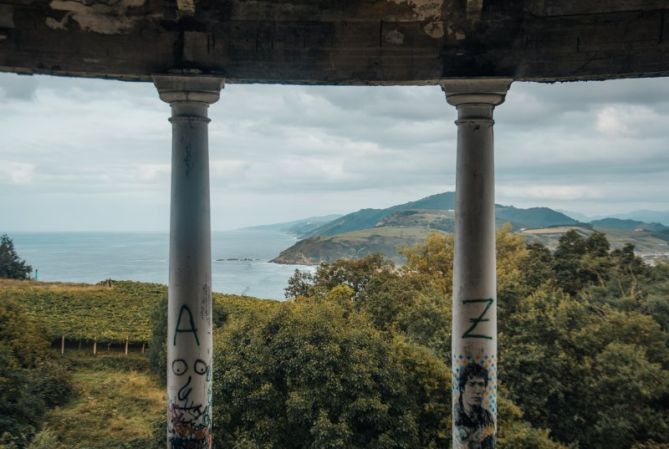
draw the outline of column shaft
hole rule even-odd
[[[486,80],[482,81],[454,81],[443,84],[448,101],[458,108],[457,165],[456,169],[455,250],[453,280],[452,365],[453,405],[453,449],[494,448],[496,435],[497,389],[496,255],[495,250],[494,158],[493,131],[493,108],[502,102],[509,84],[507,80]]]
[[[172,111],[172,163],[169,282],[168,295],[167,383],[168,402],[167,411],[167,449],[210,449],[212,444],[211,424],[212,410],[212,374],[213,364],[212,329],[210,206],[209,185],[208,124],[207,111],[209,104],[217,100],[222,81],[211,78],[167,76],[153,78],[163,100],[170,103]]]

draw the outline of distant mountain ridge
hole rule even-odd
[[[378,251],[397,262],[403,263],[399,248],[414,245],[422,240],[432,231],[451,233],[455,229],[455,192],[446,192],[433,195],[414,201],[382,209],[364,209],[341,216],[319,225],[312,224],[303,228],[308,230],[296,244],[281,252],[272,262],[283,263],[316,264],[322,262],[331,262],[340,258],[359,258]],[[615,244],[635,243],[646,252],[656,250],[669,252],[669,228],[661,224],[613,218],[607,218],[584,223],[565,214],[546,207],[534,207],[525,209],[497,204],[495,210],[497,228],[510,223],[513,231],[520,232],[528,238],[541,241],[549,246],[554,245],[560,235],[570,229],[578,229],[585,235],[599,229],[614,239]]]
[[[616,229],[626,229],[630,230],[639,229],[654,232],[661,232],[669,229],[668,227],[660,223],[647,223],[642,221],[630,219],[610,218],[602,218],[604,219],[593,220],[589,222],[593,227]]]
[[[329,214],[331,215],[312,217],[286,222],[248,227],[242,229],[249,230],[276,231],[289,233],[301,238],[308,234],[313,230],[342,216],[339,214]]]
[[[395,213],[410,210],[453,210],[455,207],[455,195],[453,191],[429,196],[419,200],[398,205],[383,209],[363,209],[343,216],[312,230],[306,237],[319,236],[332,236],[348,232],[352,232],[374,227],[382,220]]]
[[[546,207],[536,207],[525,209],[518,208],[511,206],[504,206],[496,205],[496,219],[499,224],[511,223],[514,230],[520,228],[538,228],[568,225],[578,225],[580,222],[562,213]]]
[[[340,217],[313,229],[303,236],[308,237],[318,236],[327,237],[376,227],[390,216],[401,212],[412,211],[453,211],[455,207],[455,192],[446,192],[433,195],[414,201],[394,206],[384,209],[363,209]],[[522,209],[511,206],[496,205],[496,218],[499,225],[511,223],[513,229],[556,226],[565,225],[574,225],[580,223],[564,214],[545,207]],[[440,229],[447,231],[452,229]]]
[[[669,228],[669,211],[660,211],[642,210],[638,210],[627,213],[621,214],[616,214],[612,215],[613,218],[626,219],[630,219],[639,221],[647,223],[659,223]]]

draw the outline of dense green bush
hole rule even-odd
[[[40,362],[29,374],[28,381],[31,385],[31,394],[42,400],[47,408],[58,406],[63,404],[69,400],[72,394],[72,386],[70,382],[70,375],[67,369],[61,364],[53,360],[45,360]]]
[[[164,385],[166,383],[167,363],[167,305],[168,303],[167,298],[163,298],[156,304],[154,309],[151,314],[151,318],[153,325],[153,329],[149,349],[147,354],[151,368],[157,375]]]
[[[347,313],[346,309],[332,302],[285,303],[273,314],[261,320],[243,319],[227,327],[217,340],[214,385],[214,401],[220,405],[214,415],[216,447],[237,447],[242,441],[245,447],[306,448],[437,448],[448,444],[450,422],[450,374],[443,363],[430,351],[399,338],[391,340],[386,338],[361,315]]]
[[[47,351],[49,341],[43,338],[43,333],[27,313],[21,304],[3,297],[0,301],[0,365],[3,369],[0,373],[0,447],[15,448],[22,448],[26,446],[36,431],[47,408],[60,404],[70,396],[71,388],[68,374],[51,360]]]

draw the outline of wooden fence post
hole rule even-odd
[[[61,337],[61,355],[64,355],[65,347],[65,337],[63,334]]]

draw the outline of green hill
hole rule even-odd
[[[450,211],[452,220],[452,212],[455,208],[455,192],[447,192],[429,196],[415,201],[393,206],[385,209],[365,209],[343,216],[316,228],[305,234],[305,237],[321,236],[326,237],[383,226],[388,226],[389,217],[400,217],[410,211],[437,211],[442,214]],[[498,225],[511,223],[513,229],[531,228],[578,224],[579,222],[564,214],[545,207],[522,209],[510,206],[496,205],[496,218]],[[447,231],[452,231],[453,224],[442,221],[442,225],[436,229]],[[411,226],[427,225],[415,223]]]
[[[669,230],[669,228],[659,223],[648,223],[636,220],[629,219],[609,218],[605,218],[603,219],[593,220],[589,223],[594,227],[608,229],[644,230],[654,232],[660,232]]]
[[[445,192],[384,209],[364,209],[341,217],[314,229],[305,235],[306,238],[280,253],[272,262],[291,264],[316,264],[322,262],[331,262],[340,258],[360,258],[375,252],[379,252],[399,263],[403,261],[399,252],[400,248],[417,244],[432,231],[453,232],[455,227],[455,192]],[[522,209],[510,206],[496,205],[496,223],[498,227],[508,224],[515,230],[571,225],[577,225],[579,222],[561,213],[545,207]]]
[[[323,262],[333,262],[339,259],[359,259],[375,253],[382,253],[397,263],[402,263],[403,259],[399,252],[401,248],[415,245],[422,242],[432,230],[422,227],[395,227],[387,226],[350,232],[327,237],[315,236],[302,240],[279,254],[272,262],[276,263],[314,265]]]
[[[321,236],[326,237],[349,232],[362,230],[375,227],[381,221],[389,216],[399,212],[411,210],[453,210],[455,206],[455,195],[452,191],[434,195],[415,201],[390,207],[385,209],[363,209],[358,211],[338,218],[315,229],[306,235],[307,237],[316,236]]]
[[[279,254],[272,262],[291,264],[315,264],[334,261],[341,258],[358,259],[378,251],[398,263],[404,262],[399,249],[417,244],[432,231],[452,233],[455,227],[455,193],[447,192],[384,209],[364,209],[338,218],[312,230],[307,237]],[[546,207],[536,207],[526,209],[496,204],[496,224],[498,228],[510,224],[513,231],[520,232],[528,241],[539,241],[550,247],[555,247],[559,238],[569,229],[574,229],[586,236],[596,230],[604,232],[616,248],[632,243],[641,257],[669,258],[669,228],[658,223],[646,223],[636,220],[608,218],[582,223],[562,213]]]
[[[647,223],[659,223],[665,226],[669,226],[669,210],[665,211],[638,210],[625,213],[612,215],[612,217],[623,219],[630,219],[640,221]]]
[[[498,224],[503,223],[511,223],[513,229],[516,230],[522,228],[539,228],[568,225],[576,225],[580,223],[564,214],[546,207],[538,207],[522,209],[511,206],[504,206],[496,205],[496,220]]]

